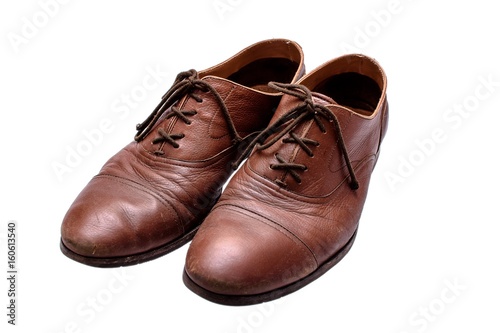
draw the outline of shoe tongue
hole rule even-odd
[[[304,102],[300,99],[294,96],[285,94],[282,99],[282,101],[275,114],[271,122],[275,121],[282,116],[295,107]],[[328,105],[338,105],[338,103],[330,97],[316,92],[312,92],[312,99],[315,104],[327,106]]]
[[[317,104],[326,105],[339,104],[330,97],[316,92],[312,92],[313,102]]]
[[[230,93],[233,83],[232,82],[222,78],[215,76],[208,75],[201,78],[201,80],[208,82],[220,96],[224,101]],[[189,95],[187,94],[177,100],[177,102],[173,105],[177,107],[184,105],[184,109],[195,106],[197,102],[193,99],[189,100]],[[168,114],[166,111],[160,118],[158,122],[164,121]],[[213,99],[213,96],[208,97]],[[187,104],[185,103],[188,99]]]
[[[277,159],[277,155],[287,163],[305,165],[311,163],[310,158],[300,147],[299,144],[292,141],[275,140],[273,144],[265,149],[259,150],[255,154],[255,158],[250,157],[249,161],[251,168],[266,178],[277,182],[281,181],[289,184],[289,189],[296,190],[296,182],[289,171],[270,168],[270,164],[282,163]],[[309,117],[298,123],[289,131],[301,138],[316,140],[320,130],[317,125],[310,125],[316,121],[311,117]],[[274,123],[295,108],[305,103],[303,99],[289,94],[284,94],[279,106],[271,122]],[[320,93],[312,92],[312,103],[327,107],[339,105],[336,101],[330,97]],[[275,135],[282,134],[281,130],[285,129],[288,124],[282,124]],[[285,133],[283,139],[291,137],[290,133]],[[265,141],[268,142],[274,139],[272,135]],[[323,120],[324,126],[329,126],[327,121]],[[292,119],[287,122],[292,122]]]

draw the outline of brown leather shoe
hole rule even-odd
[[[270,80],[294,82],[302,76],[304,71],[303,54],[299,45],[289,40],[275,39],[254,44],[220,64],[200,72],[193,70],[180,73],[158,106],[144,122],[138,125],[135,140],[110,159],[77,197],[64,218],[61,230],[61,250],[67,256],[86,265],[109,267],[136,264],[161,256],[183,245],[193,237],[199,226],[219,197],[223,185],[232,173],[232,164],[246,152],[245,148],[259,132],[266,128],[281,98],[281,94],[269,89],[267,85]]]
[[[195,236],[188,251],[184,275],[184,284],[195,293],[213,302],[232,305],[246,305],[272,300],[293,292],[319,277],[343,258],[352,245],[368,189],[371,174],[378,158],[380,145],[387,129],[388,109],[386,98],[386,77],[379,65],[372,59],[362,55],[347,55],[326,63],[294,84],[270,83],[271,87],[285,94],[271,122],[271,126],[254,140],[256,149],[231,180],[220,199]]]

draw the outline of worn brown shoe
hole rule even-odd
[[[363,55],[347,55],[326,63],[294,84],[270,83],[271,87],[285,94],[271,122],[271,126],[254,140],[256,148],[247,161],[232,178],[219,201],[206,219],[193,240],[188,251],[184,275],[184,284],[195,293],[213,302],[231,305],[247,305],[272,300],[293,292],[316,279],[341,260],[352,246],[367,193],[371,174],[379,155],[381,142],[387,129],[388,109],[386,98],[386,77],[379,65],[373,60]]]
[[[303,54],[299,45],[289,40],[273,39],[252,45],[220,64],[200,72],[193,70],[180,73],[158,106],[144,122],[138,125],[135,140],[110,159],[77,197],[64,218],[61,230],[61,250],[67,256],[86,265],[109,267],[136,264],[161,256],[181,246],[190,240],[207,214],[220,196],[222,186],[232,173],[232,164],[246,152],[245,148],[259,132],[266,128],[281,98],[281,93],[269,89],[268,82],[272,80],[294,82],[302,76],[304,71]]]

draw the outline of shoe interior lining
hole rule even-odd
[[[245,86],[261,91],[274,93],[275,91],[269,88],[267,84],[271,81],[284,82],[291,82],[294,77],[299,66],[298,63],[286,58],[262,58],[254,61],[244,66],[234,73],[227,77],[227,79]]]
[[[300,46],[287,40],[281,39],[275,39],[255,44],[239,52],[238,54],[219,64],[200,72],[200,77],[209,76],[221,77],[263,92],[277,93],[268,87],[269,81],[290,82],[298,80],[303,73],[303,56]]]
[[[330,97],[340,105],[345,106],[356,112],[367,116],[371,115],[376,108],[380,100],[382,92],[376,81],[369,77],[355,72],[346,72],[338,74],[332,76],[317,85],[313,90],[314,91]]]

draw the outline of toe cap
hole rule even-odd
[[[284,286],[294,282],[306,276],[317,268],[317,263],[314,256],[304,243],[299,239],[275,222],[238,207],[222,206],[214,210],[204,222],[191,244],[187,254],[185,271],[191,280],[199,286],[211,292],[226,295],[253,295],[267,292]]]
[[[62,241],[66,248],[81,256],[98,258],[124,256],[140,253],[156,247],[176,238],[183,233],[182,227],[176,212],[169,204],[148,192],[132,186],[125,181],[120,181],[107,177],[96,177],[88,184],[75,200],[64,218],[61,228],[61,235]]]

